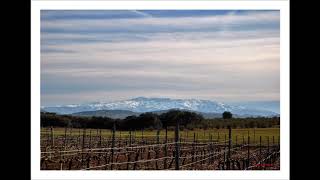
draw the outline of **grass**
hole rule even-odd
[[[247,143],[248,137],[250,135],[250,144],[254,144],[259,143],[260,137],[261,137],[262,144],[267,144],[269,138],[270,145],[272,144],[274,138],[274,143],[278,143],[278,140],[280,136],[280,128],[247,128],[245,129],[232,129],[232,143],[235,144],[235,143],[242,144],[244,139],[244,143]],[[189,141],[193,141],[193,137],[195,133],[196,138],[200,141],[210,140],[210,136],[215,141],[224,142],[226,137],[228,140],[228,129],[209,129],[205,130],[201,129],[194,130],[180,130],[180,137]],[[157,131],[155,130],[147,130],[143,131],[139,130],[140,131],[131,131],[133,136],[135,133],[135,138],[138,139],[143,137],[148,139],[151,138],[156,139]],[[71,128],[73,129],[67,129],[67,135],[77,136],[82,135],[82,129]],[[116,131],[115,138],[129,138],[129,131]],[[65,132],[65,128],[54,128],[54,136],[64,136]],[[108,129],[101,129],[101,135],[104,137],[112,137],[112,131]],[[91,130],[91,135],[95,136],[99,135],[99,130],[95,129],[86,129],[86,135],[89,135]],[[41,128],[41,134],[46,136],[46,135],[50,134],[50,128]],[[168,138],[174,138],[174,130],[168,130]],[[160,139],[165,139],[165,130],[162,129],[160,132]]]

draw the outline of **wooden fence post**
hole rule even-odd
[[[193,141],[192,148],[193,149],[192,156],[192,164],[194,162],[195,158],[194,159],[195,153],[195,149],[196,135],[194,131]]]
[[[78,133],[78,144],[81,148],[81,130],[79,126]],[[78,147],[78,146],[77,145],[77,147]]]
[[[156,159],[160,158],[159,157],[159,153],[160,147],[158,146],[160,143],[160,130],[161,129],[157,128],[157,136],[156,134],[157,137],[156,142],[157,140],[156,154]],[[158,161],[154,162],[156,163],[156,170],[158,170]]]
[[[52,126],[51,128],[51,146],[53,149],[54,145],[54,131]]]
[[[231,126],[229,126],[229,135],[228,150],[228,155],[227,166],[227,170],[230,170],[230,166],[231,152],[231,147],[232,139],[231,130]]]
[[[267,154],[269,157],[269,136],[267,136]],[[270,161],[271,159],[270,157],[267,162],[270,164],[272,162]]]
[[[121,131],[119,130],[120,137],[118,142],[118,146],[120,149],[122,141],[121,138]],[[117,150],[120,152],[121,150],[122,149]],[[118,156],[117,155],[117,157],[118,157]]]
[[[85,127],[83,130],[82,139],[82,146],[81,161],[83,166],[85,162],[84,161],[84,156],[83,158],[84,154],[85,142],[86,131]]]
[[[114,160],[114,154],[115,140],[116,127],[116,123],[114,121],[112,131],[112,137],[111,152],[111,163],[115,162],[114,161],[113,158]],[[111,164],[110,168],[112,171],[113,167],[113,164]]]
[[[141,138],[143,145],[144,143],[144,129],[142,128],[141,134],[142,132],[141,136],[142,134]]]
[[[69,130],[69,136],[71,140],[73,139],[72,134],[72,128],[73,130],[72,126]]]
[[[262,139],[260,135],[260,151],[259,149],[260,153],[260,158],[262,158]]]
[[[91,149],[91,140],[92,136],[91,138],[92,130],[90,128],[89,135],[89,149]]]
[[[247,155],[247,159],[248,157],[247,162],[247,167],[251,166],[250,165],[250,136],[248,136],[248,142]]]
[[[132,142],[132,132],[130,128],[129,135],[129,145],[131,148]]]
[[[101,128],[99,131],[99,137],[100,135],[99,140],[99,148],[101,148],[102,144],[102,139],[101,132]]]
[[[64,151],[66,151],[67,137],[67,127],[65,127],[64,140]],[[62,157],[65,158],[65,156]],[[64,152],[63,154],[65,154]]]
[[[47,128],[46,131],[47,138],[47,142],[46,145],[49,146],[50,146],[50,135],[49,128]]]
[[[246,144],[245,143],[245,141],[244,134],[242,139],[243,141],[242,145]]]
[[[213,137],[211,133],[210,134],[210,153],[211,155],[210,156],[209,163],[212,163],[213,162],[214,152]]]
[[[157,129],[156,138],[157,144],[160,144],[160,129],[159,128]]]
[[[167,135],[168,131],[168,127],[166,125],[165,139],[165,157],[169,156],[168,155],[167,145],[168,139]],[[167,158],[165,158],[164,161],[164,169],[167,169]]]
[[[86,133],[86,129],[83,129],[82,140],[82,149],[86,148],[85,147],[85,139]]]
[[[66,149],[67,139],[67,127],[65,127],[64,140],[64,149]]]
[[[176,122],[175,133],[175,170],[179,170],[179,121],[177,118]]]
[[[198,132],[196,135],[196,142],[200,142],[197,140],[199,140],[198,136]]]

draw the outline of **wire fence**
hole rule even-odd
[[[197,139],[194,133],[193,139],[182,139],[180,136],[179,128],[175,128],[175,139],[169,139],[166,132],[161,142],[159,133],[155,136],[148,136],[144,135],[143,138],[135,139],[130,131],[129,136],[119,139],[115,137],[115,129],[113,129],[111,138],[106,141],[102,137],[98,130],[95,137],[87,136],[86,131],[82,129],[82,135],[79,130],[76,136],[69,136],[65,130],[65,134],[55,139],[52,130],[42,134],[48,139],[42,139],[41,154],[41,170],[53,169],[68,170],[118,170],[122,169],[131,170],[144,170],[148,169],[161,170],[179,170],[196,169],[229,170],[234,169],[245,170],[268,169],[264,163],[279,165],[280,155],[280,144],[274,142],[275,137],[272,137],[272,143],[268,142],[271,138],[267,137],[267,144],[262,144],[260,139],[260,143],[256,143],[255,139],[250,141],[250,136],[245,139],[233,141],[231,133],[233,129],[229,128],[229,135],[223,138],[218,136],[218,139],[213,139],[211,135],[209,139]],[[280,167],[273,167],[273,169],[280,169]]]

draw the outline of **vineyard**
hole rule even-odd
[[[112,130],[100,129],[49,128],[41,128],[41,170],[280,170],[280,138],[278,134],[269,134],[266,136],[259,136],[259,130],[244,134],[240,135],[239,130],[229,128],[222,133],[214,129],[210,130],[203,130],[191,131],[183,130],[182,132],[177,124],[174,130],[130,131],[116,131],[115,126]]]

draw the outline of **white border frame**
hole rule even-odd
[[[31,178],[34,179],[125,179],[244,179],[248,180],[255,179],[289,179],[289,112],[289,1],[272,1],[267,1],[175,1],[32,1],[31,4],[31,106]],[[280,10],[280,103],[281,124],[280,131],[280,143],[281,148],[280,167],[280,171],[184,171],[105,171],[101,170],[97,171],[50,171],[40,170],[40,75],[40,10],[43,9],[100,9],[157,9],[234,9],[261,10],[265,9]]]

